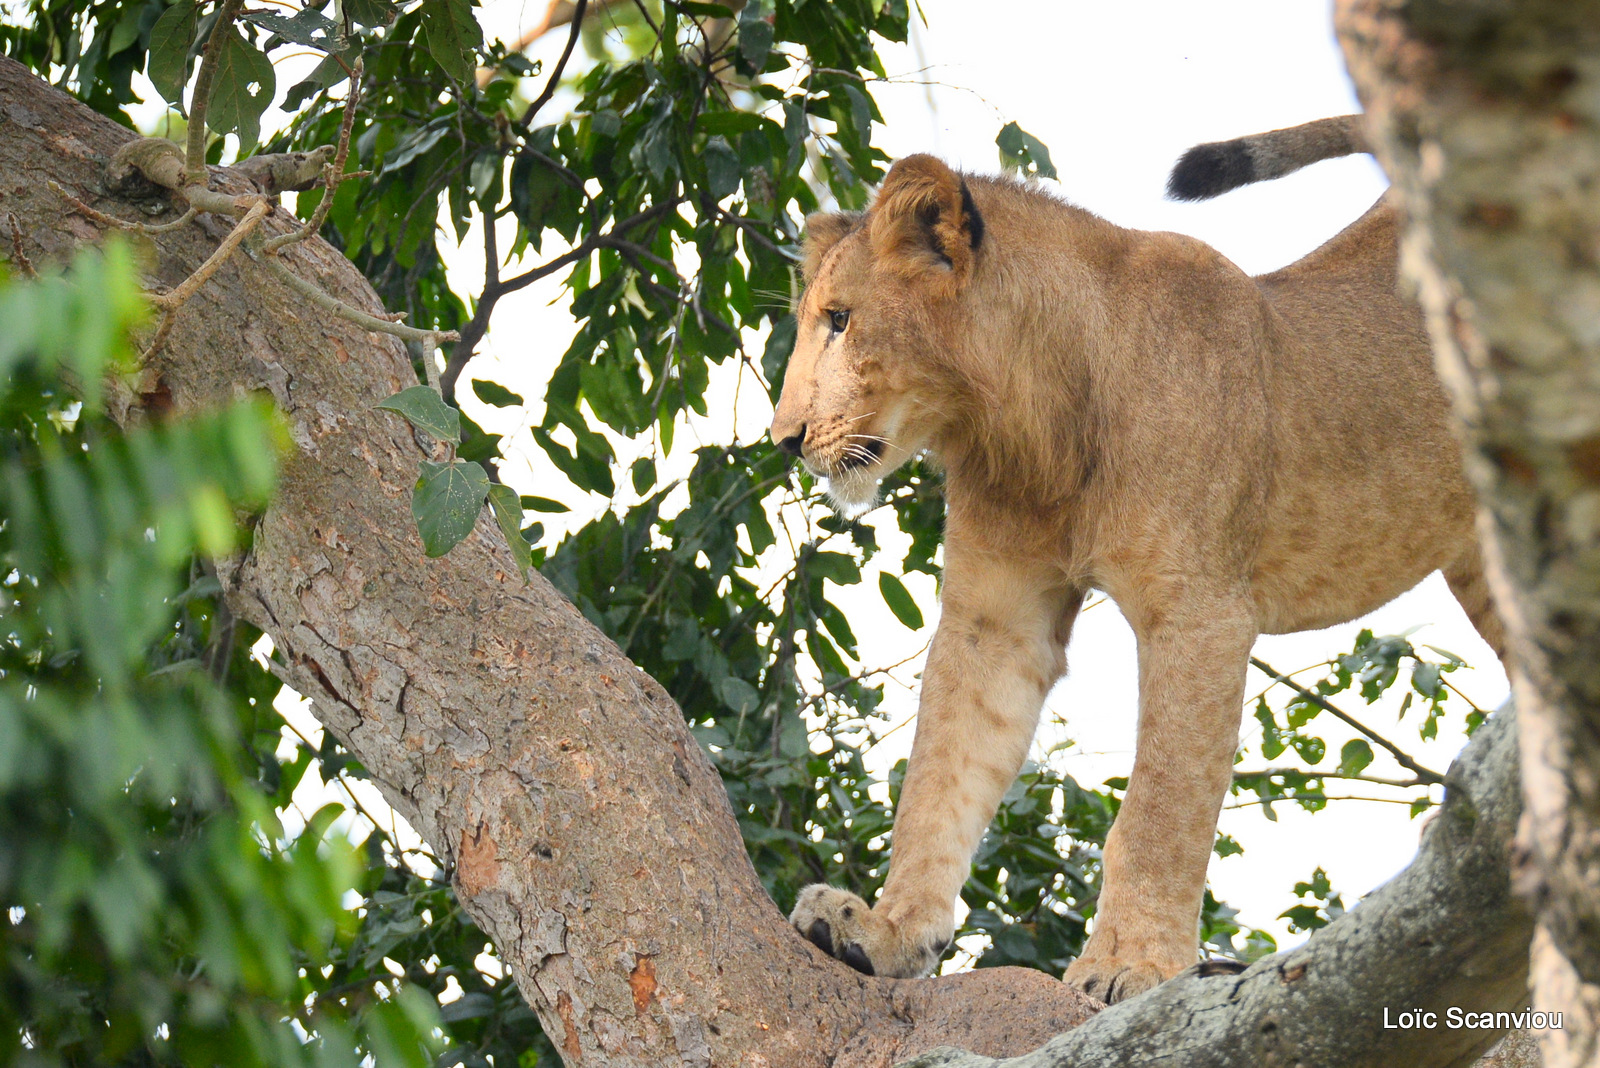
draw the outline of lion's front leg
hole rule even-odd
[[[1210,599],[1163,612],[1161,625],[1144,627],[1129,613],[1139,637],[1140,707],[1136,755],[1128,789],[1105,846],[1102,882],[1092,933],[1081,957],[1069,967],[1064,977],[1069,984],[1107,1002],[1125,1000],[1164,981],[1196,962],[1198,918],[1219,810],[1231,782],[1249,651],[1257,635],[1250,605]]]
[[[798,899],[790,922],[821,948],[863,972],[890,977],[914,977],[931,973],[953,938],[954,900],[969,874],[972,855],[1026,755],[1046,693],[1063,670],[1067,631],[1082,599],[1082,592],[1048,586],[1051,577],[989,560],[975,568],[947,545],[947,579],[941,621],[929,654],[912,751],[897,808],[890,870],[880,900],[872,907],[854,894],[824,885],[807,886]]]

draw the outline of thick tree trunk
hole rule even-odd
[[[1368,1027],[1381,1005],[1416,1006],[1454,995],[1478,1009],[1514,1008],[1520,996],[1518,914],[1505,887],[1504,839],[1516,801],[1501,727],[1485,727],[1420,866],[1423,896],[1382,910],[1361,906],[1306,948],[1259,963],[1245,975],[1186,980],[1094,1017],[1095,1004],[1041,973],[1006,968],[919,982],[865,978],[820,953],[789,930],[752,872],[722,786],[667,695],[537,575],[524,587],[490,522],[441,560],[425,560],[408,507],[420,449],[406,424],[371,405],[414,381],[400,344],[309,308],[249,259],[235,257],[185,307],[155,367],[147,405],[207,406],[248,390],[268,390],[287,414],[300,452],[286,465],[280,498],[259,523],[251,553],[224,576],[233,608],[274,636],[289,678],[452,870],[463,905],[484,926],[569,1065],[880,1066],[944,1045],[997,1057],[1019,1054],[1076,1025],[1087,1050],[1121,1045],[1188,1064],[1259,1063],[1237,1035],[1314,1032],[1324,1005],[1323,1031]],[[15,214],[34,263],[61,260],[105,235],[47,187],[50,178],[108,214],[137,214],[99,191],[104,162],[129,135],[0,57],[0,219]],[[290,268],[356,307],[379,310],[367,283],[337,251],[314,239],[285,252]],[[176,284],[212,251],[224,228],[214,221],[163,235],[149,249],[149,283]],[[1227,1003],[1238,1026],[1209,1033],[1209,1052],[1188,1022]],[[1406,1064],[1462,1064],[1467,1046],[1432,1041]],[[1374,962],[1346,972],[1314,946],[1366,947],[1336,959]],[[291,223],[279,212],[262,226],[283,233]]]
[[[1515,660],[1514,685],[1521,713],[1526,806],[1521,879],[1538,912],[1533,971],[1536,1007],[1565,1011],[1566,1030],[1545,1037],[1551,1065],[1600,1064],[1600,525],[1600,102],[1600,4],[1592,0],[1344,0],[1338,28],[1369,119],[1370,139],[1399,191],[1409,221],[1402,262],[1422,295],[1442,376],[1450,389],[1482,510],[1481,521],[1496,599],[1508,624]]]

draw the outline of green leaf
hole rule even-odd
[[[1428,662],[1419,662],[1413,667],[1412,678],[1412,685],[1416,692],[1429,699],[1437,699],[1442,690],[1440,665]]]
[[[756,71],[761,71],[774,40],[774,16],[772,0],[750,0],[740,12],[738,24],[739,32],[739,53],[746,65]]]
[[[900,622],[912,630],[919,630],[924,624],[922,613],[902,581],[897,577],[887,572],[882,572],[879,579],[880,591],[885,602]]]
[[[742,169],[737,155],[722,136],[709,138],[702,155],[707,171],[708,183],[712,197],[720,200],[737,192],[742,178]]]
[[[840,585],[851,585],[860,582],[859,564],[851,556],[841,553],[829,551],[814,552],[806,562],[806,567],[811,574],[823,576]]]
[[[311,8],[305,8],[288,17],[274,12],[262,11],[241,13],[240,19],[259,25],[285,40],[317,49],[324,52],[343,52],[347,44],[339,25]]]
[[[719,134],[724,135],[741,133],[760,128],[763,122],[762,117],[751,112],[739,111],[723,111],[703,115],[699,122],[700,129],[707,134]]]
[[[441,1007],[439,1014],[440,1019],[448,1023],[453,1023],[471,1019],[487,1017],[493,1014],[495,1007],[494,999],[488,995],[481,992],[470,992]]]
[[[343,0],[342,7],[345,14],[355,23],[372,28],[386,27],[395,20],[398,14],[397,9],[385,0]]]
[[[538,496],[524,495],[519,498],[521,506],[526,510],[547,513],[562,513],[570,510],[567,506],[558,501]]]
[[[473,392],[480,400],[497,407],[509,407],[520,406],[525,403],[524,398],[495,382],[473,379],[471,385]]]
[[[515,490],[503,484],[495,484],[488,491],[488,501],[499,526],[505,538],[525,583],[529,580],[532,563],[532,548],[521,533],[521,526],[523,515],[521,504]]]
[[[376,408],[396,412],[408,420],[412,425],[440,442],[455,443],[460,439],[460,413],[445,403],[438,393],[429,386],[417,385],[389,397],[375,405]]]
[[[781,382],[785,368],[796,341],[797,333],[797,321],[793,314],[781,317],[773,324],[763,354],[761,363],[763,373],[775,390]]]
[[[1351,739],[1345,743],[1340,752],[1339,773],[1346,775],[1357,775],[1373,762],[1374,755],[1370,746],[1364,739]]]
[[[473,54],[482,42],[481,30],[473,14],[469,0],[425,0],[420,9],[422,31],[430,54],[450,76],[463,83],[472,78],[475,70]]]
[[[1046,145],[1035,137],[1025,131],[1014,121],[1005,125],[998,134],[996,140],[1003,169],[1009,172],[1019,171],[1027,177],[1059,178]]]
[[[164,99],[171,103],[181,102],[188,74],[188,56],[196,31],[196,4],[191,0],[179,0],[159,17],[151,30],[148,54],[147,73],[152,83]]]
[[[636,493],[643,497],[655,484],[657,475],[655,465],[652,459],[648,457],[641,457],[631,465],[630,472],[631,480]]]
[[[292,112],[308,99],[321,90],[345,80],[348,75],[335,56],[330,55],[324,58],[305,78],[291,86],[286,93],[283,105],[284,110]]]
[[[211,129],[220,134],[236,132],[240,140],[241,153],[253,148],[259,140],[259,118],[273,100],[276,86],[274,66],[267,56],[244,39],[237,31],[229,29],[218,52],[206,120]]]
[[[759,700],[759,694],[751,684],[740,678],[729,675],[718,682],[718,693],[724,704],[737,715],[747,715],[757,707]]]
[[[412,509],[427,555],[432,558],[444,555],[470,533],[488,495],[490,484],[484,469],[476,462],[460,461],[441,463],[422,461],[419,480],[413,494]]]

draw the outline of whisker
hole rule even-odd
[[[877,411],[872,411],[844,421],[848,423],[851,423],[865,419],[877,414]]]
[[[844,437],[869,441],[874,441],[887,446],[891,444],[887,438],[881,436],[868,434],[848,434]]]

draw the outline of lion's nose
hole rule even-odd
[[[793,456],[800,457],[807,427],[803,423],[799,428],[797,433],[784,438],[777,443],[779,448]]]

